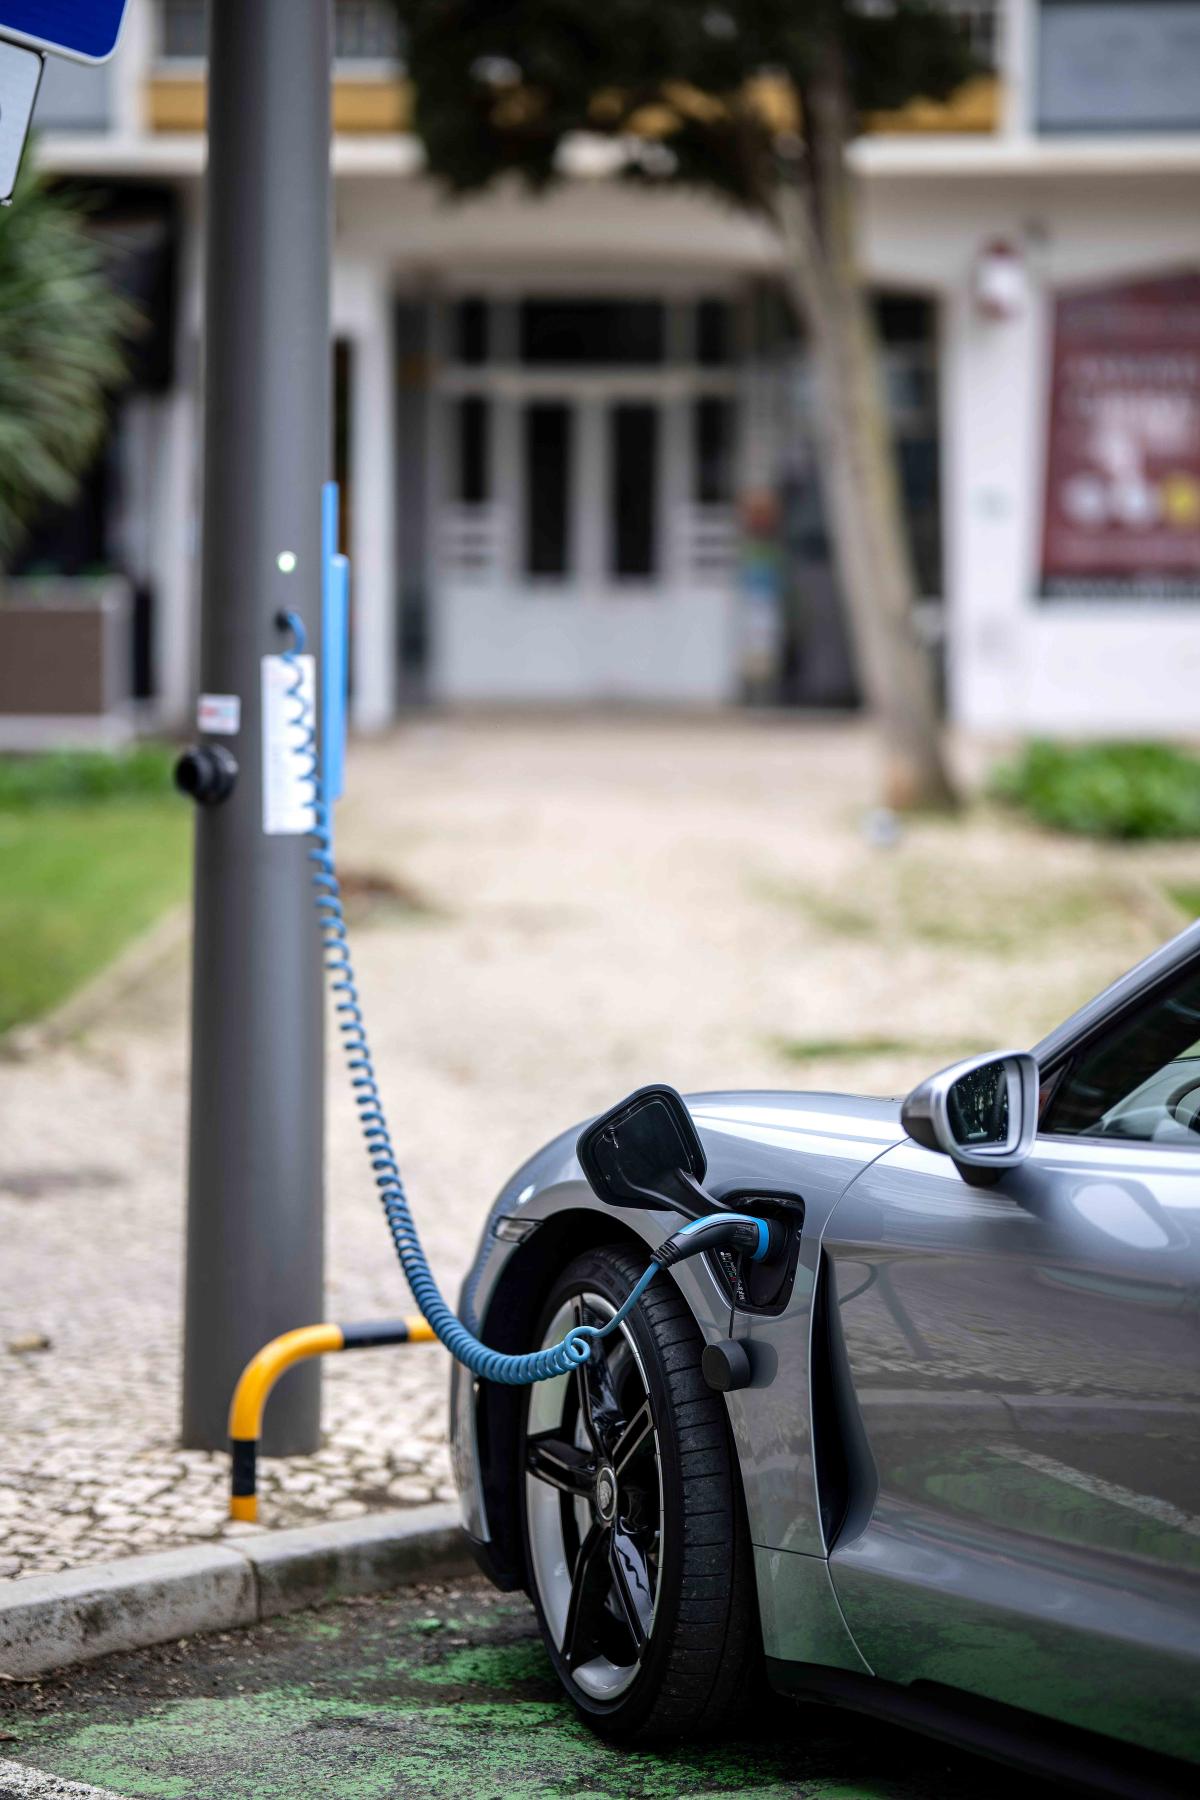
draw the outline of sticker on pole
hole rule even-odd
[[[240,729],[241,707],[240,696],[233,694],[201,694],[198,699],[197,712],[197,725],[200,732],[212,735],[236,735]]]
[[[263,829],[267,835],[304,835],[314,830],[315,821],[312,755],[301,749],[315,719],[315,659],[311,654],[290,658],[270,654],[262,659]]]

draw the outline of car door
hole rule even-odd
[[[851,1525],[829,1546],[835,1590],[862,1654],[880,1677],[947,1684],[1180,1755],[1200,1755],[1196,1702],[1200,1654],[1200,1137],[1194,1128],[1200,1088],[1200,976],[1194,964],[1147,1001],[1111,1022],[1045,1074],[1042,1126],[1031,1157],[987,1188],[968,1185],[950,1158],[904,1142],[861,1174],[834,1211],[823,1244],[847,1370],[869,1450],[873,1505],[847,1510]]]

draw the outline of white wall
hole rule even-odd
[[[770,233],[735,211],[686,193],[644,193],[619,182],[584,180],[554,189],[543,199],[534,199],[514,185],[496,188],[485,197],[449,203],[427,181],[388,179],[340,180],[337,198],[338,244],[349,254],[381,259],[408,270],[448,270],[466,276],[473,267],[556,268],[574,263],[609,264],[617,276],[626,276],[639,259],[684,270],[698,268],[752,269],[772,267],[774,250]]]
[[[1041,602],[1037,597],[1053,293],[1055,289],[1200,266],[1200,219],[1194,179],[1160,172],[1100,177],[1029,175],[984,179],[874,176],[866,190],[865,257],[875,279],[934,292],[942,298],[943,451],[950,706],[957,723],[982,731],[1054,731],[1079,734],[1200,734],[1200,605],[1187,603]],[[1029,301],[1020,317],[995,322],[979,315],[970,298],[971,267],[980,247],[995,236],[1022,246],[1030,283]]]
[[[771,247],[766,234],[729,211],[684,195],[643,195],[608,182],[584,181],[537,201],[512,188],[478,201],[450,205],[423,181],[344,181],[338,185],[335,320],[340,335],[354,335],[368,289],[375,322],[364,342],[379,378],[355,381],[352,399],[355,527],[371,534],[378,571],[407,552],[394,533],[387,552],[376,526],[395,518],[395,374],[381,348],[389,294],[480,289],[493,293],[521,293],[545,284],[592,293],[641,287],[663,295],[736,290],[736,270],[767,266]],[[441,494],[431,492],[430,683],[435,696],[456,701],[622,699],[718,704],[735,697],[738,681],[736,590],[732,576],[719,585],[698,583],[675,565],[676,517],[687,497],[668,491],[685,462],[664,456],[661,537],[668,566],[654,585],[614,587],[603,578],[602,520],[582,502],[574,508],[580,575],[552,593],[522,581],[510,539],[521,509],[510,489],[517,448],[500,440],[517,415],[496,405],[493,484],[506,527],[496,569],[488,579],[460,579],[438,554],[442,522]],[[367,572],[356,565],[355,592],[360,605],[355,718],[360,727],[383,724],[394,705],[394,627],[387,613],[399,588],[399,567],[393,568],[389,596],[366,590]],[[601,417],[581,414],[577,483],[596,475]],[[664,405],[664,430],[677,439],[686,422],[679,408]],[[438,396],[435,345],[429,374]],[[369,481],[374,522],[367,521]],[[429,456],[437,458],[436,423]]]
[[[715,706],[736,698],[736,599],[729,589],[695,589],[685,593],[668,586],[621,595],[572,583],[551,595],[518,586],[442,584],[437,599],[435,680],[438,695],[458,701],[623,701]]]
[[[864,261],[873,280],[935,295],[941,302],[945,556],[950,707],[957,723],[979,730],[1200,734],[1200,605],[1040,602],[1037,597],[1051,299],[1054,288],[1200,265],[1199,176],[1157,166],[1141,140],[1102,174],[1082,171],[1089,147],[1031,152],[983,171],[962,173],[987,148],[933,146],[922,170],[916,148],[880,146],[863,181]],[[543,204],[513,194],[460,206],[444,206],[424,183],[407,178],[343,177],[338,182],[334,328],[352,342],[356,721],[361,728],[383,725],[395,709],[395,589],[404,546],[396,541],[392,296],[419,283],[464,282],[508,268],[515,284],[537,273],[607,269],[615,282],[641,267],[688,281],[771,268],[775,248],[759,227],[689,197],[640,195],[598,182],[560,190]],[[166,713],[175,717],[191,685],[195,568],[190,547],[199,424],[189,394],[168,402],[164,511],[154,559],[170,593],[162,623]],[[973,261],[993,236],[1021,245],[1030,279],[1030,299],[1021,317],[1000,323],[980,317],[969,296]],[[716,696],[717,674],[694,647],[684,648],[676,670],[681,692]],[[197,236],[190,236],[183,332],[195,331],[199,299]],[[727,646],[731,625],[711,619],[702,634]],[[464,591],[460,616],[468,626],[475,600]],[[646,656],[662,655],[657,637]]]
[[[335,261],[332,303],[334,336],[348,340],[350,348],[350,413],[351,557],[353,722],[359,730],[378,730],[389,723],[395,711],[397,660],[396,638],[397,556],[399,548],[396,541],[395,396],[397,377],[393,348],[393,282],[387,262],[369,262],[343,255]]]

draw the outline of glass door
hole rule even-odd
[[[731,359],[728,304],[708,299],[548,295],[462,299],[443,317],[445,357],[437,381],[445,402],[432,429],[440,508],[436,617],[433,628],[440,691],[455,698],[722,699],[733,691],[736,642],[733,506],[738,376]]]
[[[518,577],[535,585],[562,584],[597,598],[605,589],[658,581],[665,571],[661,465],[663,438],[661,403],[655,399],[607,395],[594,383],[566,395],[526,397],[520,411],[517,511],[520,521]]]
[[[653,400],[618,399],[606,405],[607,494],[596,497],[606,516],[607,538],[604,575],[612,583],[652,582],[663,573],[660,461],[661,405]]]
[[[520,477],[521,493],[519,509],[523,522],[521,552],[523,576],[535,582],[566,581],[574,570],[574,548],[579,535],[573,500],[573,456],[577,430],[577,405],[567,399],[541,398],[526,402],[522,419]]]

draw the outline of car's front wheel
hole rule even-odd
[[[530,1388],[522,1410],[521,1509],[528,1583],[553,1665],[575,1706],[594,1727],[622,1739],[678,1735],[719,1727],[757,1654],[757,1633],[746,1526],[724,1402],[706,1386],[700,1371],[701,1338],[690,1312],[670,1278],[659,1276],[625,1324],[597,1343],[590,1361],[572,1374]],[[548,1298],[537,1339],[543,1346],[557,1342],[574,1323],[605,1324],[641,1274],[645,1262],[615,1246],[589,1251],[568,1265]]]

